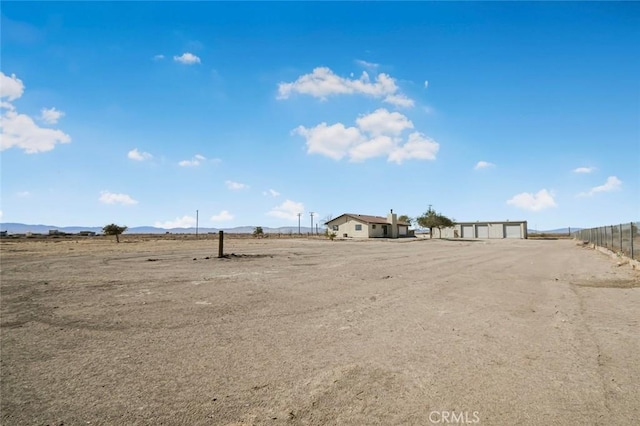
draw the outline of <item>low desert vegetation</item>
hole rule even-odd
[[[331,231],[327,228],[326,230],[325,228],[325,238],[326,236],[329,240],[333,241],[337,235],[337,233]]]

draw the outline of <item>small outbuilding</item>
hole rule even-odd
[[[399,221],[396,214],[391,210],[387,217],[345,213],[325,223],[329,232],[334,232],[338,238],[392,238],[407,237],[411,235],[409,228],[410,224],[403,221]]]
[[[451,238],[480,239],[500,239],[504,238],[515,239],[528,239],[527,228],[527,221],[499,221],[483,222],[478,221],[474,222],[456,222],[453,227],[442,229],[440,234],[437,229],[434,229],[434,237]]]

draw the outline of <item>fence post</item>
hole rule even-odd
[[[631,222],[630,225],[631,229],[630,230],[630,236],[631,254],[631,259],[634,259],[634,248],[633,241],[634,243],[633,226],[633,222]]]
[[[614,245],[613,244],[613,225],[611,225],[611,251],[615,251],[616,249]]]
[[[219,241],[218,258],[222,258],[224,250],[223,249],[223,245],[224,231],[219,231]]]
[[[620,247],[620,251],[623,255],[623,247],[622,242],[623,244],[622,231],[622,224],[619,224],[619,231]]]

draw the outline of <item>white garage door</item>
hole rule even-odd
[[[508,238],[522,238],[521,231],[521,226],[519,225],[505,225],[505,237]]]
[[[473,227],[473,225],[463,225],[462,228],[462,238],[474,238]]]
[[[405,226],[399,226],[398,228],[399,232],[399,235],[404,236],[408,235],[407,234],[407,229],[409,229]]]
[[[482,238],[486,239],[489,238],[489,232],[488,225],[478,225],[476,226],[477,238]]]

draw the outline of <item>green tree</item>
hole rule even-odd
[[[261,226],[257,226],[254,230],[253,232],[253,236],[256,237],[260,237],[264,236],[264,232],[262,227]]]
[[[398,219],[399,222],[404,222],[410,224],[408,225],[412,225],[414,222],[414,218],[412,218],[407,215],[400,215]]]
[[[438,228],[440,235],[442,228],[450,227],[454,225],[454,220],[447,217],[437,212],[430,207],[422,216],[416,218],[416,222],[423,228],[429,228],[430,234],[430,238],[432,238],[433,230],[434,228]]]
[[[115,235],[117,243],[119,243],[119,235],[123,233],[127,230],[127,226],[120,226],[112,223],[108,225],[104,226],[102,230],[105,235]]]

